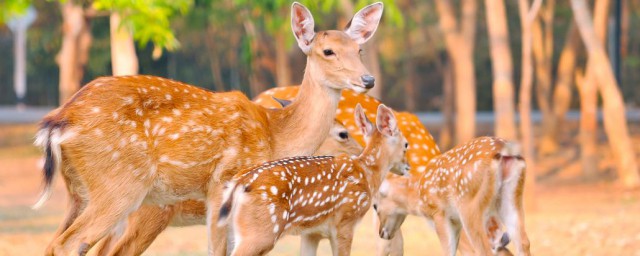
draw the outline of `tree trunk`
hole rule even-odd
[[[274,34],[275,48],[276,70],[276,86],[291,86],[291,72],[288,53],[288,49],[284,47],[286,45],[285,41],[285,36],[283,32],[279,31]]]
[[[485,0],[485,6],[490,45],[493,73],[493,89],[495,120],[495,135],[512,141],[517,139],[515,124],[515,116],[513,76],[513,67],[509,43],[509,39],[505,7],[503,0]]]
[[[521,86],[519,98],[520,102],[519,106],[520,118],[520,128],[522,137],[523,155],[527,164],[525,188],[525,202],[529,209],[536,209],[535,195],[536,181],[535,177],[536,172],[533,136],[531,117],[531,96],[533,75],[532,42],[531,27],[540,4],[540,0],[535,0],[533,7],[529,10],[529,4],[527,0],[519,0],[518,2],[520,21],[521,19],[522,47],[521,51],[522,57],[522,65]]]
[[[535,70],[536,74],[536,92],[538,105],[542,114],[542,137],[539,144],[539,153],[543,155],[554,152],[558,150],[558,144],[554,132],[554,118],[552,112],[551,99],[553,45],[553,25],[555,0],[545,1],[544,8],[541,9],[539,19],[532,24],[532,29],[533,43],[532,43],[534,58],[536,66]]]
[[[368,95],[372,96],[378,99],[382,100],[383,90],[384,88],[382,74],[380,66],[379,57],[379,53],[376,41],[376,37],[372,37],[363,47],[364,51],[363,61],[365,66],[368,70],[375,78],[375,86],[369,90]]]
[[[456,119],[455,132],[455,144],[467,142],[475,136],[476,89],[474,64],[473,61],[473,48],[475,40],[475,32],[477,8],[477,4],[476,0],[462,0],[461,25],[459,29],[452,5],[451,0],[436,0],[437,10],[439,14],[439,25],[444,35],[447,52],[453,65],[455,92]]]
[[[579,89],[581,104],[580,134],[581,152],[581,160],[584,176],[589,179],[595,178],[597,174],[597,163],[596,159],[597,155],[597,129],[598,125],[597,120],[597,98],[596,79],[592,65],[588,65],[586,74],[581,82]],[[594,22],[595,34],[600,44],[605,45],[605,39],[607,31],[608,16],[610,0],[596,0],[594,8]]]
[[[403,77],[405,100],[405,109],[410,112],[414,112],[416,108],[416,94],[414,74],[414,64],[412,52],[412,45],[409,26],[405,26],[404,33],[404,51],[405,51],[403,60]]]
[[[597,174],[597,108],[597,89],[593,79],[584,79],[583,75],[579,72],[576,73],[576,82],[580,95],[580,130],[579,134],[580,148],[580,153],[583,176],[589,179],[595,178]]]
[[[266,86],[264,84],[264,79],[261,79],[261,69],[259,63],[260,55],[259,57],[260,51],[258,43],[259,35],[254,23],[250,20],[244,20],[244,27],[246,32],[250,38],[250,43],[249,43],[253,57],[251,63],[251,70],[249,78],[250,94],[252,97],[257,95],[263,91],[266,90]]]
[[[570,107],[572,93],[572,87],[578,52],[582,49],[582,45],[580,41],[580,36],[575,23],[572,22],[571,26],[561,53],[559,59],[557,70],[557,77],[553,97],[553,115],[554,115],[551,129],[551,133],[556,137],[557,142],[559,138],[559,132],[565,124],[565,116]]]
[[[207,35],[205,39],[205,44],[209,58],[210,66],[211,73],[214,85],[215,90],[220,92],[225,91],[224,81],[222,77],[221,56],[217,53],[221,52],[217,48],[215,38],[218,31],[214,26],[208,25],[206,31]]]
[[[598,41],[590,15],[586,0],[571,0],[571,4],[576,22],[587,51],[589,59],[587,64],[595,76],[598,89],[602,96],[603,102],[604,125],[617,165],[617,169],[619,177],[625,187],[638,187],[640,184],[640,176],[634,150],[631,144],[631,139],[628,132],[625,108],[623,100],[621,95],[608,58],[605,53],[604,46]]]
[[[453,115],[454,109],[454,93],[453,72],[450,61],[446,61],[443,66],[443,104],[441,109],[443,116],[443,122],[440,131],[440,148],[442,152],[446,151],[453,147],[453,139],[454,119]]]
[[[138,73],[138,60],[132,35],[127,26],[122,26],[120,14],[114,11],[110,16],[110,31],[112,70],[113,76],[133,75]]]
[[[63,35],[61,49],[56,58],[57,63],[60,67],[59,86],[59,105],[64,104],[76,91],[80,89],[84,68],[88,59],[88,50],[91,43],[91,36],[87,21],[84,16],[84,11],[82,6],[74,5],[71,0],[61,4],[61,12],[63,20],[62,29]]]

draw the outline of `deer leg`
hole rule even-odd
[[[347,223],[340,223],[337,229],[337,232],[335,236],[335,243],[337,247],[338,256],[345,256],[350,255],[355,226],[356,222],[351,222]],[[333,246],[335,244],[332,244],[332,248]],[[334,252],[336,251],[334,248]]]
[[[500,211],[499,209],[500,216],[515,247],[518,255],[530,255],[530,243],[525,230],[523,202],[523,197],[522,190],[524,186],[524,181],[525,173],[523,170],[516,186],[511,186],[507,183],[503,188],[503,200],[500,205]]]
[[[124,233],[111,248],[108,255],[140,255],[148,248],[155,239],[170,223],[175,213],[173,206],[161,207],[153,205],[144,205],[134,212],[128,217],[128,224]]]
[[[68,201],[64,219],[61,225],[59,226],[54,235],[53,238],[47,247],[45,251],[45,255],[53,255],[53,245],[57,238],[65,232],[82,212],[85,204],[81,197],[75,194],[69,193]]]
[[[314,256],[317,254],[317,250],[319,243],[322,238],[323,237],[319,234],[305,234],[301,235],[301,255],[306,256]]]
[[[460,217],[465,233],[471,244],[476,255],[493,255],[493,254],[485,226],[484,216],[478,213],[479,209],[483,209],[475,204],[467,204],[460,209]]]
[[[220,184],[216,184],[209,187],[207,202],[207,223],[209,243],[209,255],[223,256],[228,255],[227,240],[227,227],[225,226],[220,227],[217,225],[222,198],[222,190],[223,186]],[[228,248],[231,250],[232,248]]]
[[[403,237],[402,230],[398,229],[393,237],[389,240],[378,238],[378,254],[376,255],[383,256],[404,256],[403,245]]]
[[[54,243],[53,248],[54,253],[58,255],[68,255],[72,252],[81,255],[85,255],[91,247],[110,231],[119,223],[124,221],[128,214],[138,208],[147,193],[140,181],[138,184],[131,184],[125,189],[112,189],[108,191],[103,190],[99,193],[90,194],[91,199],[84,210],[76,219],[71,226],[67,229],[58,237]]]
[[[245,204],[236,204],[237,208],[232,210],[232,216],[229,225],[232,225],[234,241],[235,245],[232,251],[231,255],[235,256],[256,255],[265,255],[272,250],[277,240],[282,233],[285,224],[283,220],[276,220],[274,224],[269,214],[258,214],[264,212],[259,208],[263,206],[266,211],[266,206],[252,202]]]
[[[460,226],[455,224],[444,212],[439,212],[434,215],[433,219],[435,226],[437,235],[438,235],[442,249],[445,255],[455,255],[457,248],[459,239],[460,231]]]

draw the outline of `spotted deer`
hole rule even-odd
[[[404,154],[408,145],[406,140],[398,130],[396,120],[391,110],[383,105],[379,105],[376,126],[370,123],[359,105],[355,110],[356,122],[365,136],[368,145],[358,157],[343,155],[336,156],[304,157],[288,158],[270,162],[249,169],[236,175],[225,192],[225,200],[220,210],[218,225],[226,225],[228,221],[232,227],[235,245],[231,255],[263,255],[270,251],[281,236],[288,234],[301,234],[322,232],[331,237],[331,242],[334,255],[349,255],[355,226],[368,210],[370,206],[371,196],[376,193],[386,173],[390,171],[408,170]]]
[[[160,233],[168,226],[181,227],[195,225],[206,225],[206,206],[202,201],[194,200],[188,200],[186,201],[162,207],[150,205],[143,205],[136,211],[130,215],[125,230],[116,230],[106,237],[91,250],[96,251],[96,255],[140,255],[146,250]],[[354,155],[360,154],[362,147],[350,136],[348,131],[340,122],[336,120],[329,132],[329,135],[319,148],[314,154],[315,156],[326,155],[337,155],[341,154]]]
[[[525,174],[525,163],[520,154],[519,145],[494,137],[480,137],[450,150],[430,160],[421,175],[406,182],[405,187],[412,196],[401,197],[418,206],[409,211],[433,220],[442,248],[446,255],[455,255],[462,229],[468,239],[475,255],[493,255],[500,249],[498,245],[506,243],[502,235],[489,238],[499,230],[493,222],[502,223],[508,232],[508,236],[514,243],[516,251],[519,255],[530,255],[529,242],[524,225],[524,214],[522,202]],[[393,227],[385,230],[386,227],[394,226],[382,220],[381,235],[387,235]],[[391,195],[385,184],[381,190],[383,195]],[[384,206],[376,210],[388,209]]]
[[[398,127],[409,143],[409,147],[406,154],[408,161],[413,168],[410,170],[411,176],[417,175],[425,170],[425,167],[431,158],[440,154],[440,151],[434,139],[426,128],[415,115],[407,112],[394,112],[398,122]],[[356,126],[355,121],[351,116],[357,104],[361,105],[371,119],[375,119],[376,111],[381,102],[374,98],[365,94],[358,94],[344,89],[341,96],[336,113],[336,119],[344,123],[350,133],[359,143],[363,144],[364,140],[362,135]],[[299,86],[290,86],[286,87],[278,87],[270,89],[258,95],[254,100],[266,106],[276,107],[281,104],[276,99],[283,99],[288,100],[293,99],[298,92]],[[402,240],[401,231],[398,229],[399,236],[392,236],[391,240],[381,239],[378,242],[378,249],[381,254],[387,253],[398,254],[402,254]],[[329,237],[319,234],[306,234],[302,236],[301,245],[302,251],[308,254],[304,255],[315,255],[315,251],[307,248],[317,248],[320,240]],[[385,180],[390,181],[389,184],[395,184],[394,180],[404,180],[409,178],[391,174],[388,174]]]
[[[70,198],[65,218],[56,233],[45,254],[50,255],[84,254],[100,239],[115,228],[125,224],[127,216],[143,205],[170,205],[188,200],[203,200],[209,209],[219,209],[222,191],[222,183],[244,168],[273,159],[302,155],[311,155],[325,139],[333,122],[341,90],[347,88],[363,93],[374,86],[374,80],[359,59],[360,46],[374,34],[382,14],[382,3],[368,5],[357,13],[344,31],[335,30],[315,32],[313,17],[307,8],[298,3],[292,3],[292,29],[298,45],[307,56],[307,64],[300,91],[293,104],[280,110],[267,109],[253,103],[240,92],[214,93],[186,84],[167,79],[148,76],[105,77],[94,80],[77,92],[72,99],[43,119],[36,143],[44,148],[46,155],[44,172],[45,190],[36,206],[40,206],[48,197],[52,180],[56,172],[60,172],[64,178]],[[210,223],[217,218],[217,211],[209,211],[208,222],[209,250],[211,254],[222,255],[226,251],[224,229]]]
[[[378,217],[379,237],[383,239],[378,242],[378,251],[377,255],[384,256],[390,255],[395,256],[400,255],[404,255],[403,248],[403,238],[401,226],[408,215],[418,216],[422,216],[421,207],[421,202],[418,194],[419,190],[413,185],[418,183],[421,176],[415,175],[415,165],[411,173],[408,177],[402,177],[394,178],[389,175],[381,185],[378,195],[374,200],[373,207]],[[492,216],[486,223],[487,235],[491,242],[492,248],[501,252],[502,256],[511,255],[506,246],[510,241],[506,232],[503,231],[496,217]],[[466,235],[462,233],[460,239],[458,250],[462,255],[476,255]],[[429,223],[434,221],[427,217]]]

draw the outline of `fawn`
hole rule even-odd
[[[349,255],[355,226],[370,207],[371,196],[377,193],[380,184],[388,171],[405,172],[409,169],[404,155],[408,144],[398,129],[395,117],[389,108],[380,104],[377,114],[377,123],[375,127],[368,120],[360,106],[356,106],[355,113],[356,123],[366,137],[367,145],[361,154],[355,158],[345,155],[336,156],[304,157],[288,158],[270,162],[249,169],[236,175],[225,191],[225,200],[220,210],[218,225],[225,225],[230,219],[235,245],[231,255],[263,255],[270,251],[280,236],[287,234],[302,234],[322,232],[330,237],[334,255]]]
[[[529,255],[529,241],[524,228],[524,213],[522,207],[522,196],[525,173],[525,163],[522,158],[517,144],[493,137],[480,137],[431,159],[420,175],[404,180],[394,180],[395,184],[385,183],[380,190],[381,199],[375,207],[381,220],[380,235],[386,238],[391,237],[407,214],[416,214],[434,221],[442,248],[446,255],[455,255],[461,230],[463,229],[475,255],[489,255],[501,251],[511,237],[519,254]],[[499,221],[503,223],[509,235],[499,235]],[[415,207],[406,207],[411,204]]]
[[[147,249],[158,235],[168,226],[177,226],[206,225],[206,206],[202,201],[192,200],[188,200],[173,205],[162,207],[158,207],[150,205],[143,205],[135,212],[130,215],[128,223],[125,230],[116,230],[106,237],[91,250],[97,251],[97,255],[140,255]],[[347,130],[340,122],[336,120],[333,125],[326,140],[322,144],[313,155],[334,155],[343,154],[354,155],[358,154],[362,151],[362,147],[352,138]]]
[[[271,159],[312,154],[326,138],[334,118],[341,90],[347,88],[363,93],[374,86],[374,79],[365,68],[359,57],[360,44],[365,43],[374,33],[382,14],[382,3],[368,5],[356,14],[345,31],[328,31],[314,32],[313,17],[307,8],[298,3],[292,3],[292,29],[298,45],[307,56],[307,64],[300,91],[294,103],[281,110],[270,110],[254,104],[240,92],[214,93],[186,84],[151,76],[106,77],[96,79],[80,90],[64,105],[48,114],[43,120],[36,141],[47,152],[44,171],[45,189],[36,207],[45,202],[50,193],[50,185],[56,172],[60,172],[64,178],[70,198],[64,220],[44,254],[68,255],[72,252],[83,255],[100,239],[116,227],[125,225],[127,216],[144,204],[158,206],[169,205],[188,200],[204,200],[208,208],[218,209],[222,192],[221,184],[240,170]],[[226,251],[224,229],[211,224],[211,219],[217,219],[217,211],[213,211],[208,221],[209,252],[220,256]]]

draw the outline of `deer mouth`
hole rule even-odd
[[[352,90],[358,93],[363,93],[367,92],[370,88],[368,88],[362,84],[350,83]]]

